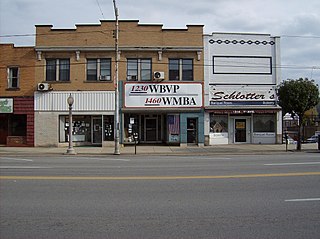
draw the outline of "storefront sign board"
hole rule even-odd
[[[198,108],[203,106],[202,89],[202,83],[125,83],[125,96],[124,107],[129,108],[179,108],[183,107],[190,108]]]
[[[276,105],[276,96],[275,87],[271,86],[249,86],[245,85],[233,86],[232,87],[223,85],[211,85],[209,93],[209,101],[210,105],[269,105]]]
[[[4,99],[0,99],[0,113],[13,113],[13,99],[11,98],[2,98]]]

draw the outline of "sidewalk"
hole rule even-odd
[[[288,145],[288,150],[286,153],[286,145],[282,144],[265,145],[253,144],[229,144],[227,145],[220,145],[199,147],[195,146],[182,147],[176,146],[155,146],[137,145],[136,151],[138,155],[213,155],[217,155],[258,154],[292,153],[301,153],[296,150],[296,145],[292,144]],[[66,147],[61,148],[55,147],[0,147],[0,156],[11,155],[62,155],[66,153],[67,149]],[[73,147],[78,155],[113,155],[114,151],[114,147]],[[319,153],[318,146],[315,142],[311,144],[302,144],[302,152]],[[126,146],[120,148],[120,155],[135,155],[135,146]]]

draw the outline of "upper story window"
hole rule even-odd
[[[169,59],[169,80],[174,81],[193,81],[193,59]]]
[[[130,81],[151,81],[152,79],[152,68],[151,70],[152,63],[151,59],[127,59],[127,80]]]
[[[8,75],[8,88],[19,88],[19,68],[17,67],[10,67],[7,69]]]
[[[46,59],[46,81],[70,81],[70,60],[68,59]]]
[[[87,59],[87,81],[111,81],[111,59],[104,58],[102,59]]]

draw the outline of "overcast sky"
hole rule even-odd
[[[171,0],[116,0],[119,11],[119,19],[124,20],[131,19],[138,20],[142,23],[152,23],[163,24],[165,28],[184,28],[188,24],[205,24],[204,33],[219,32],[237,32],[266,33],[281,37],[281,47],[282,79],[305,77],[312,78],[320,85],[320,0],[270,0],[266,1],[260,0],[201,0],[193,1]],[[57,28],[74,28],[76,24],[98,24],[101,19],[114,20],[113,0],[57,0],[53,1],[43,0],[0,0],[0,43],[13,43],[19,46],[34,45],[35,24],[50,24]],[[31,36],[14,36],[12,35],[31,34]]]

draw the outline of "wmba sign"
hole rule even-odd
[[[128,108],[132,107],[135,108],[163,108],[198,107],[203,107],[202,96],[202,83],[159,83],[155,84],[151,83],[150,84],[144,83],[125,83],[125,107]]]

